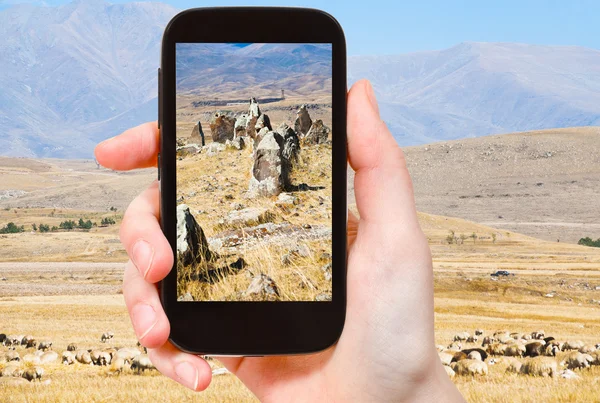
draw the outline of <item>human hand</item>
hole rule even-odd
[[[444,371],[434,344],[433,289],[433,271],[429,247],[418,223],[411,181],[402,152],[381,119],[371,85],[366,81],[358,81],[348,93],[348,159],[355,173],[355,196],[360,219],[349,213],[348,244],[347,314],[344,330],[337,344],[320,353],[300,356],[252,357],[219,357],[220,361],[233,373],[262,401],[436,401],[464,401]],[[126,266],[123,291],[135,332],[141,343],[149,349],[150,358],[160,372],[194,390],[205,390],[211,381],[211,368],[201,357],[181,352],[168,342],[170,325],[161,305],[155,283],[163,279],[173,267],[173,254],[159,226],[159,187],[154,183],[133,201],[125,214],[120,231],[121,239],[131,259]],[[108,168],[123,170],[154,166],[159,148],[159,133],[156,123],[147,123],[97,145],[96,152],[97,161]]]

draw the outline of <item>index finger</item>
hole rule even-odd
[[[105,167],[116,170],[131,170],[131,169],[152,167],[157,165],[157,156],[160,149],[159,139],[160,135],[157,122],[149,122],[130,129],[119,135],[104,141],[97,145],[95,149],[95,155],[98,162]]]

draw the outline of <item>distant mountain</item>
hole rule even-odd
[[[349,82],[365,77],[371,80],[380,99],[382,115],[401,145],[411,145],[498,133],[560,127],[600,125],[600,51],[574,46],[544,46],[507,43],[463,43],[445,50],[422,52],[401,55],[353,57],[349,60]]]
[[[167,5],[156,3],[109,4],[99,0],[82,0],[59,7],[44,7],[29,5],[17,5],[0,12],[0,123],[3,133],[0,139],[0,154],[17,156],[91,157],[94,143],[118,133],[124,126],[107,124],[109,120],[126,123],[137,123],[156,118],[156,108],[139,107],[152,102],[156,105],[156,87],[161,38],[164,27],[177,10]]]
[[[159,64],[160,44],[164,26],[178,11],[167,5],[156,3],[109,4],[101,0],[81,0],[59,7],[24,5],[12,6],[0,12],[0,154],[14,156],[91,157],[94,144],[131,126],[156,118],[156,71]],[[496,133],[556,127],[600,125],[600,51],[578,47],[488,43],[463,43],[450,49],[393,56],[362,56],[349,58],[349,83],[363,77],[371,79],[380,100],[382,115],[401,145],[409,145]],[[220,75],[245,68],[235,56],[250,55],[252,60],[239,86],[251,80],[275,80],[282,71],[292,72],[311,55],[310,73],[314,76],[306,86],[296,88],[301,92],[323,87],[322,74],[329,68],[320,57],[326,50],[317,45],[298,45],[292,53],[281,53],[276,44],[240,46],[229,44],[230,52],[219,56],[227,59],[230,69],[210,73],[200,64],[196,65],[196,75],[181,78],[180,85],[190,90],[199,84],[207,94],[216,88]],[[188,62],[208,60],[200,51],[196,56],[190,54]],[[301,84],[294,76],[284,82],[286,87]]]
[[[176,54],[177,75],[176,80],[178,93],[190,92],[195,95],[224,96],[234,96],[240,92],[246,94],[248,88],[253,88],[255,95],[257,89],[263,88],[268,92],[282,88],[297,94],[305,95],[315,87],[324,92],[330,93],[332,72],[331,59],[331,46],[319,44],[252,44],[243,48],[232,44],[195,44],[183,43],[177,45]],[[318,82],[314,87],[304,88],[308,81]]]

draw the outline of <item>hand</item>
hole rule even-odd
[[[355,172],[355,194],[360,220],[350,213],[348,233],[348,297],[346,323],[341,337],[335,346],[314,355],[256,358],[220,357],[220,361],[233,373],[262,401],[422,401],[427,402],[464,401],[445,373],[434,346],[433,273],[429,247],[418,223],[411,181],[402,152],[381,119],[372,86],[366,81],[358,81],[348,93],[348,160]],[[211,368],[201,357],[181,352],[168,342],[169,324],[161,306],[155,283],[163,279],[172,268],[173,255],[159,225],[159,191],[155,182],[131,203],[124,217],[120,232],[121,239],[131,259],[126,265],[123,292],[136,334],[142,344],[148,348],[151,360],[162,373],[194,390],[205,390],[211,381]],[[155,123],[147,123],[97,145],[96,158],[103,166],[118,170],[156,166],[159,133]]]

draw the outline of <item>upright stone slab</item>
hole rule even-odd
[[[177,251],[178,259],[186,266],[208,262],[213,259],[213,255],[210,251],[204,232],[191,213],[188,206],[184,204],[177,205],[176,217],[177,221]]]
[[[294,128],[295,132],[300,136],[303,136],[307,134],[312,124],[312,120],[308,112],[306,105],[302,105],[297,112],[297,117],[295,121]]]
[[[277,132],[283,137],[284,141],[282,152],[282,156],[289,161],[292,165],[298,161],[298,155],[300,151],[300,144],[299,139],[295,131],[286,124],[283,123],[278,127]]]
[[[203,131],[202,126],[200,121],[198,121],[196,125],[194,127],[191,134],[189,143],[195,143],[199,144],[202,146],[206,145],[205,144],[205,137]]]
[[[281,135],[275,132],[268,132],[262,139],[255,150],[248,195],[249,197],[262,196],[270,196],[277,195],[286,189],[289,185],[289,165],[286,160],[282,157],[283,139]]]
[[[319,119],[313,122],[310,129],[302,141],[306,144],[322,144],[327,142],[329,135],[331,131],[326,125],[324,125],[323,121]]]
[[[223,144],[228,140],[232,140],[234,136],[235,118],[232,117],[220,112],[216,112],[211,120],[210,125],[212,139],[214,142],[223,143]]]

